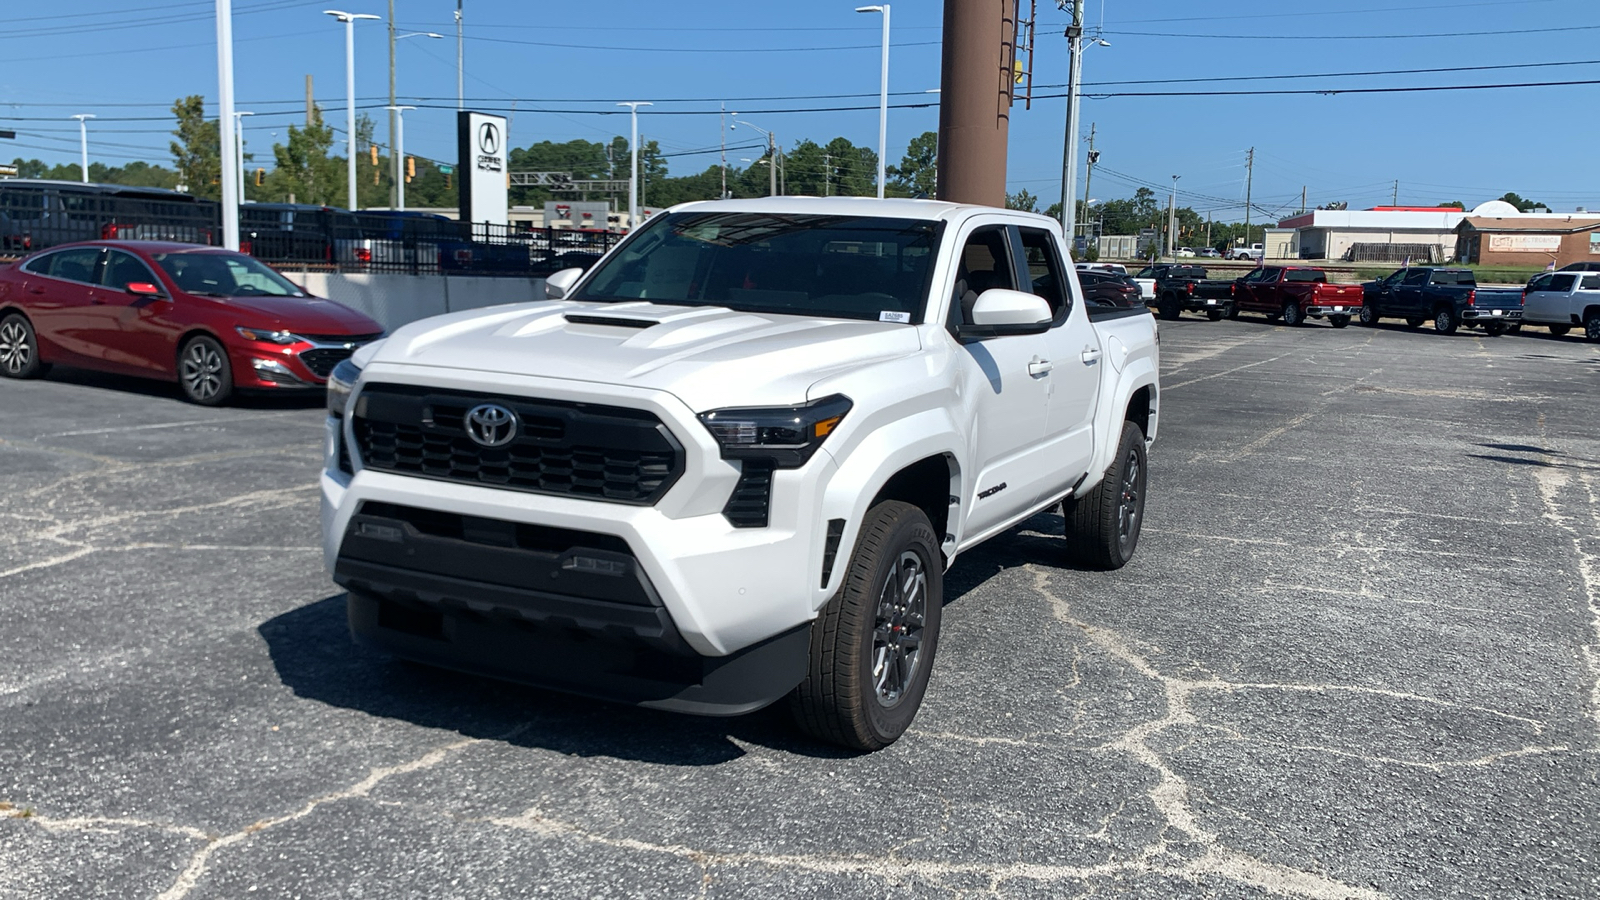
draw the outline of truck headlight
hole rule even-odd
[[[851,400],[841,395],[833,395],[799,406],[713,410],[699,415],[700,419],[720,445],[722,459],[772,459],[778,468],[798,468],[806,463],[852,407]]]
[[[327,394],[327,408],[329,413],[336,418],[342,418],[354,387],[361,374],[361,369],[350,360],[346,359],[338,363],[331,372],[326,380]]]

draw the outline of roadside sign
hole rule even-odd
[[[0,164],[0,177],[15,178],[18,174],[18,169],[15,165],[9,164]]]

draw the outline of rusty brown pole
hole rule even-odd
[[[1013,95],[1017,0],[946,0],[944,10],[939,135],[937,166],[937,193],[940,200],[1003,207],[1005,203],[1006,163],[1010,103]]]

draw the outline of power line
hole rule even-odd
[[[1570,25],[1572,26],[1531,29],[1511,29],[1491,31],[1407,34],[1319,35],[1202,34],[1128,31],[1107,31],[1103,34],[1117,36],[1217,40],[1270,41],[1303,40],[1328,41],[1344,41],[1401,40],[1488,36],[1498,37],[1508,35],[1558,33],[1577,31],[1600,30],[1600,25]]]

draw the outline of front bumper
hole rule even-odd
[[[654,505],[636,505],[403,475],[364,468],[357,452],[340,472],[341,445],[354,448],[353,433],[343,420],[328,419],[327,463],[320,482],[325,565],[350,596],[351,628],[359,641],[406,657],[448,667],[609,699],[703,714],[739,714],[779,699],[803,677],[810,622],[827,594],[820,581],[829,532],[819,504],[836,466],[828,454],[818,454],[804,467],[773,472],[768,527],[736,528],[722,512],[739,481],[739,465],[721,459],[716,444],[687,407],[668,394],[634,389],[586,395],[593,387],[498,375],[491,392],[567,401],[628,405],[653,412],[684,447],[684,471]],[[428,386],[487,392],[491,388],[433,371]]]

